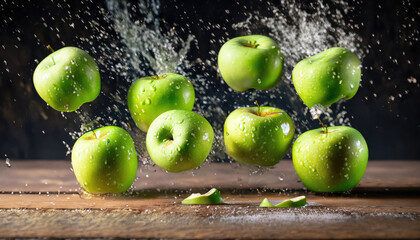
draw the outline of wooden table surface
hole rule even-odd
[[[207,163],[197,170],[175,174],[165,172],[156,167],[140,167],[132,193],[115,196],[94,196],[81,192],[68,161],[38,161],[12,161],[12,168],[0,166],[0,237],[51,237],[56,238],[91,237],[154,238],[175,238],[179,239],[198,238],[239,239],[243,238],[264,239],[299,238],[298,239],[353,238],[420,238],[420,161],[370,161],[364,177],[359,185],[349,193],[333,194],[316,194],[306,191],[296,175],[290,160],[282,160],[280,164],[272,168],[263,168],[251,167],[238,164]],[[211,186],[219,189],[226,204],[222,205],[183,205],[179,203],[193,191],[206,192]],[[300,208],[259,208],[259,204],[266,196],[274,203],[299,195],[307,195],[308,206]]]

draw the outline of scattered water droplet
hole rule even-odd
[[[11,167],[10,159],[8,158],[6,158],[5,161],[6,166],[9,168]]]

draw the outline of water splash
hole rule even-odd
[[[258,15],[251,12],[245,13],[248,17],[245,21],[233,24],[233,28],[245,30],[247,34],[257,34],[262,28],[269,28],[269,35],[278,42],[281,50],[285,56],[285,75],[283,78],[284,83],[277,86],[274,92],[288,99],[292,109],[302,109],[302,102],[297,95],[294,89],[291,76],[291,73],[295,65],[301,60],[335,46],[342,46],[352,51],[362,59],[364,55],[364,51],[361,47],[362,39],[355,33],[347,29],[348,24],[343,16],[353,9],[344,1],[338,1],[334,7],[335,11],[331,20],[328,16],[332,10],[331,6],[320,1],[310,4],[311,12],[300,3],[290,0],[281,0],[281,6],[286,8],[280,8],[269,3],[274,16],[267,17]],[[351,125],[345,116],[347,112],[343,108],[342,102],[329,107],[316,106],[310,109],[306,108],[301,112],[291,111],[292,118],[298,125],[297,132],[299,133],[310,128],[306,121],[301,121],[307,117],[308,109],[312,119],[316,119],[324,114],[330,125]],[[281,92],[281,87],[285,87],[286,92]]]
[[[161,18],[161,3],[157,0],[141,1],[135,4],[124,1],[106,0],[107,10],[103,10],[104,16],[118,35],[117,43],[112,42],[110,46],[99,46],[107,53],[106,58],[99,59],[100,65],[112,65],[112,71],[123,77],[122,81],[129,83],[142,76],[175,72],[182,74],[191,80],[196,92],[196,102],[193,110],[207,118],[213,127],[215,134],[213,147],[205,164],[212,161],[224,161],[230,158],[224,153],[223,130],[224,120],[230,112],[237,108],[252,105],[257,98],[261,105],[283,108],[292,118],[296,126],[296,137],[301,133],[313,127],[314,123],[311,119],[311,110],[306,108],[296,93],[292,84],[291,73],[294,65],[302,59],[335,46],[344,46],[363,58],[364,51],[360,46],[361,38],[346,27],[350,23],[344,22],[344,17],[352,8],[344,1],[335,3],[334,8],[321,2],[311,3],[309,7],[290,0],[283,0],[279,7],[267,2],[271,16],[262,16],[253,10],[244,9],[245,19],[237,22],[226,22],[223,27],[219,24],[207,23],[201,20],[197,23],[203,30],[210,31],[211,38],[199,44],[195,35],[191,34],[180,36],[178,26],[170,26]],[[239,34],[264,34],[276,39],[285,57],[284,75],[281,82],[273,89],[266,91],[249,90],[244,92],[236,92],[229,88],[221,78],[217,68],[217,52],[219,47],[229,39],[235,37],[228,34],[219,37],[214,32],[227,29],[228,27]],[[89,112],[82,111],[78,112],[81,129],[68,132],[75,140],[84,132],[90,129],[112,124],[123,125],[133,137],[140,160],[145,166],[153,165],[145,148],[145,133],[130,125],[131,118],[128,112],[125,101],[126,86],[112,90],[106,99],[111,103],[100,115],[93,118]],[[318,108],[317,115],[322,113],[329,125],[349,125],[350,121],[342,101],[328,108]],[[209,52],[194,58],[188,54],[191,50],[200,52],[200,47],[204,44],[215,46]],[[117,64],[108,64],[111,58],[122,58]],[[251,172],[262,172],[249,166]],[[101,31],[102,36],[109,37]]]
[[[188,39],[184,40],[178,36],[174,27],[164,34],[161,30],[158,14],[159,15],[160,1],[141,1],[137,6],[138,12],[146,17],[140,20],[132,21],[130,17],[131,13],[128,8],[129,4],[125,1],[108,0],[107,5],[113,21],[113,27],[122,38],[123,41],[130,53],[131,59],[131,66],[141,75],[139,76],[162,74],[170,72],[176,72],[177,66],[183,62],[190,48],[190,44],[194,39],[194,35],[188,35]],[[148,67],[151,71],[146,71],[140,67],[145,65],[144,60],[148,61]]]

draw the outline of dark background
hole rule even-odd
[[[419,84],[419,1],[350,1],[344,11],[342,5],[328,1],[322,3],[296,2],[292,7],[288,1],[225,1],[221,0],[203,1],[163,1],[135,1],[127,4],[129,18],[134,22],[164,36],[171,36],[175,31],[177,39],[186,40],[190,34],[195,38],[186,56],[185,64],[177,67],[177,72],[186,72],[196,88],[197,102],[194,110],[199,111],[208,118],[219,135],[225,116],[238,106],[252,105],[253,97],[258,96],[262,102],[278,106],[290,113],[295,111],[294,120],[300,132],[319,127],[317,122],[310,119],[302,102],[293,100],[296,96],[287,92],[291,85],[287,78],[272,91],[250,91],[244,94],[232,93],[218,76],[216,55],[223,42],[236,36],[248,34],[264,34],[272,36],[272,28],[259,24],[247,29],[233,27],[234,23],[246,21],[250,14],[254,17],[251,21],[260,17],[274,18],[285,15],[285,21],[295,25],[297,20],[288,12],[295,7],[306,13],[310,21],[311,14],[323,13],[330,24],[331,42],[323,43],[332,48],[337,37],[333,27],[339,27],[343,30],[357,35],[358,56],[362,55],[362,81],[357,96],[332,110],[347,111],[345,124],[350,124],[364,135],[369,147],[370,159],[420,159],[419,137],[420,133],[419,110],[420,103]],[[127,122],[134,126],[125,103],[126,92],[132,81],[139,77],[156,73],[145,57],[129,47],[115,28],[115,15],[109,12],[110,2],[101,1],[65,2],[39,1],[19,4],[0,0],[0,136],[0,158],[21,159],[69,159],[68,150],[83,131],[81,125],[89,123],[98,126],[113,124],[124,127],[140,142],[137,146],[139,152],[144,152],[144,134],[128,127]],[[37,94],[32,83],[32,74],[38,63],[51,52],[45,48],[48,43],[56,49],[66,46],[77,46],[89,52],[98,63],[102,80],[102,89],[99,98],[93,102],[85,105],[75,113],[60,113],[47,106]],[[176,51],[182,48],[183,41],[176,40],[171,46]],[[215,139],[215,152],[223,149],[219,139]],[[305,52],[295,49],[300,59],[309,55]],[[153,41],[146,49],[153,57]],[[285,67],[285,74],[291,74],[291,65]],[[227,156],[212,153],[222,160]],[[136,41],[146,41],[152,38],[142,39],[141,35]],[[342,16],[338,22],[336,12],[340,12]],[[219,110],[214,110],[214,105],[218,105]],[[275,15],[274,7],[280,11]],[[276,39],[281,47],[281,39]],[[132,58],[140,60],[133,63]]]

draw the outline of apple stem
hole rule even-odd
[[[328,133],[328,126],[321,121],[321,120],[319,116],[318,119],[322,127],[325,128],[325,133]]]
[[[98,137],[95,131],[96,130],[92,130],[92,132],[93,132],[96,139],[98,139]]]
[[[54,52],[54,50],[51,46],[51,45],[48,44],[47,47],[51,52]]]
[[[260,116],[261,116],[261,109],[260,105],[259,105],[257,100],[254,101],[254,102],[257,106],[257,115]]]
[[[257,48],[259,45],[255,40],[254,44],[254,48]]]

